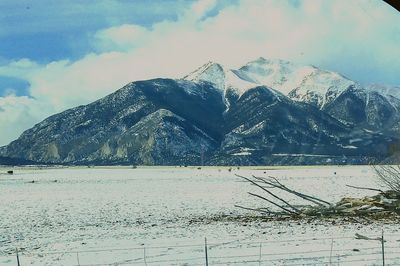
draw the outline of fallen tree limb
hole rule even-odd
[[[247,177],[236,175],[246,181],[262,190],[267,195],[260,195],[249,191],[248,194],[264,201],[276,207],[282,211],[274,211],[270,209],[258,208],[251,208],[240,206],[235,206],[243,209],[255,211],[273,216],[285,215],[285,217],[320,217],[345,216],[349,219],[353,219],[359,217],[367,217],[379,219],[379,218],[392,217],[400,214],[400,194],[395,191],[383,191],[379,189],[346,185],[349,187],[380,192],[379,194],[372,197],[356,198],[347,197],[342,199],[337,204],[332,204],[325,200],[296,191],[284,185],[277,179],[273,177]],[[306,205],[291,204],[280,195],[272,192],[273,188],[295,196],[299,199],[307,201],[312,204]]]
[[[327,207],[331,206],[332,204],[328,202],[318,198],[308,195],[304,194],[288,188],[279,182],[276,178],[272,177],[268,177],[274,180],[275,184],[264,179],[264,178],[253,176],[253,178],[255,178],[260,181],[265,183],[275,188],[277,188],[285,191],[303,199],[311,202],[318,205],[323,206],[327,205]]]
[[[274,177],[270,177],[272,176],[268,177],[276,181],[283,189],[305,199],[312,200],[314,200],[322,203],[327,205],[328,206],[332,206],[332,204],[331,203],[313,196],[308,195],[301,193],[297,191],[292,190],[288,188],[282,184]]]
[[[355,189],[368,190],[375,191],[383,193],[385,193],[383,190],[379,189],[372,188],[366,187],[361,187],[349,185],[345,185],[348,187],[355,188]]]
[[[293,209],[295,213],[299,213],[300,211],[296,208],[283,199],[277,196],[273,193],[267,189],[262,186],[258,184],[252,180],[243,176],[237,175],[235,175],[242,178],[246,180],[256,186],[260,188],[267,193],[277,199],[284,203],[287,206]],[[283,209],[280,205],[273,203],[277,206]],[[290,213],[294,213],[293,212],[289,210]],[[286,211],[286,208],[285,209]]]
[[[297,212],[291,211],[291,210],[284,207],[264,197],[257,194],[256,194],[249,192],[247,193],[253,196],[257,197],[266,201],[272,204],[288,213],[293,214],[298,214]]]

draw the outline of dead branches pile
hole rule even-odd
[[[360,199],[347,197],[335,204],[319,198],[305,194],[289,188],[283,184],[277,179],[273,177],[259,177],[253,176],[250,178],[238,175],[237,176],[262,190],[263,194],[259,194],[248,192],[250,195],[268,203],[272,207],[252,208],[236,205],[236,207],[255,211],[273,217],[286,217],[290,218],[313,217],[352,216],[371,216],[382,217],[393,214],[400,214],[400,194],[395,191],[389,191],[385,192],[378,189],[357,187],[352,188],[373,190],[380,192],[376,196],[370,197],[365,197]],[[296,205],[291,203],[281,195],[286,193],[294,197],[296,201],[300,200],[309,204],[304,205]]]

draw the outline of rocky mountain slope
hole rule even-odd
[[[324,111],[344,123],[351,124],[371,130],[395,136],[400,136],[400,114],[399,110],[400,98],[400,88],[381,85],[373,85],[365,87],[335,72],[322,70],[314,66],[304,66],[281,60],[270,60],[261,57],[237,69],[227,69],[216,63],[209,62],[195,71],[184,77],[184,79],[195,81],[207,81],[213,83],[216,87],[225,92],[226,102],[234,101],[246,91],[257,86],[263,85],[274,89],[296,101],[310,104]]]
[[[26,131],[16,140],[0,149],[0,155],[45,163],[78,164],[131,164],[164,165],[208,164],[217,165],[363,163],[381,160],[390,156],[398,140],[396,134],[400,131],[398,110],[400,103],[396,89],[380,86],[364,87],[336,73],[322,70],[312,66],[300,66],[285,61],[260,58],[236,70],[228,69],[219,64],[210,62],[179,80],[165,79],[132,82],[112,94],[88,105],[77,107],[50,117]]]
[[[68,163],[81,163],[115,164],[113,163],[167,164],[168,160],[178,163],[194,160],[193,156],[198,157],[202,149],[206,151],[215,149],[222,136],[220,123],[224,106],[219,92],[209,84],[197,84],[185,81],[177,81],[166,79],[156,79],[131,83],[114,93],[89,105],[74,108],[50,117],[23,133],[19,139],[9,144],[3,153],[22,158],[43,162]]]

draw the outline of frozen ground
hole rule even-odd
[[[274,176],[292,188],[335,202],[346,196],[361,197],[374,192],[349,188],[345,184],[376,187],[376,179],[371,168],[365,166],[349,167],[339,167],[233,168],[232,172],[225,168],[136,168],[106,168],[14,169],[14,175],[0,174],[0,265],[16,265],[15,247],[21,250],[21,265],[79,265],[97,265],[144,265],[144,256],[148,265],[204,265],[204,236],[209,241],[210,265],[218,264],[259,265],[261,245],[261,260],[264,265],[310,265],[331,263],[343,265],[381,265],[381,248],[380,241],[354,240],[354,233],[377,237],[384,228],[386,239],[386,263],[400,264],[400,259],[395,259],[400,253],[400,226],[393,222],[370,222],[352,223],[344,221],[284,221],[264,222],[260,220],[245,221],[228,218],[255,214],[235,208],[235,204],[252,207],[260,206],[261,202],[246,193],[257,189],[241,181],[235,174],[245,175]],[[0,169],[0,173],[5,173],[7,169]]]

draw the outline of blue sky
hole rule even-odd
[[[59,0],[40,0],[36,1],[30,0],[1,0],[0,5],[0,48],[0,62],[6,62],[26,58],[42,64],[64,59],[75,60],[94,50],[90,42],[90,38],[97,30],[123,24],[134,24],[149,28],[155,23],[165,20],[175,21],[179,13],[191,5],[192,1],[159,0],[149,1],[115,1],[99,0],[93,1]],[[11,87],[19,94],[27,94],[28,82],[24,82],[20,79],[0,76],[0,95],[4,95]]]
[[[0,9],[7,12],[0,12],[0,63],[27,58],[40,64],[44,64],[54,61],[66,59],[73,61],[83,57],[90,52],[98,52],[91,42],[92,36],[99,30],[126,24],[138,25],[150,29],[154,24],[164,21],[176,21],[180,15],[193,4],[196,0],[136,0],[132,1],[126,0],[104,0],[88,1],[66,0],[41,0],[37,1],[29,0],[2,0],[0,4]],[[0,95],[4,95],[12,87],[18,95],[27,94],[29,83],[16,78],[0,76]],[[223,0],[216,3],[214,7],[204,14],[203,19],[217,15],[220,10],[227,6],[236,4],[237,0]],[[15,81],[15,86],[12,86],[12,81]]]
[[[163,21],[176,21],[179,15],[192,5],[196,0],[136,0],[132,1],[126,0],[104,0],[88,1],[66,0],[40,0],[36,1],[30,0],[1,0],[0,5],[0,10],[5,11],[0,13],[0,57],[7,59],[29,58],[37,62],[43,63],[66,58],[76,60],[92,50],[89,41],[90,37],[97,31],[101,29],[124,24],[134,24],[149,28],[154,24]],[[204,18],[216,15],[218,11],[231,4],[236,4],[235,0],[217,2],[214,8],[208,11]]]
[[[152,1],[113,1],[99,0],[93,1],[59,0],[40,0],[36,1],[28,0],[17,1],[13,0],[2,0],[0,4],[0,22],[2,26],[0,30],[0,56],[7,59],[28,58],[43,63],[67,58],[74,59],[81,57],[91,50],[88,44],[88,37],[100,29],[123,24],[135,24],[150,28],[154,23],[164,20],[176,20],[179,12],[190,5],[191,1],[158,0]]]
[[[337,71],[354,80],[364,83],[381,83],[400,86],[400,14],[381,0],[331,0],[133,0],[18,0],[1,0],[0,5],[0,129],[0,145],[6,144],[26,129],[48,116],[74,106],[88,103],[112,92],[130,81],[158,77],[180,77],[211,59],[231,67],[236,67],[261,56],[268,58],[279,58],[305,64],[311,64],[330,70]]]

